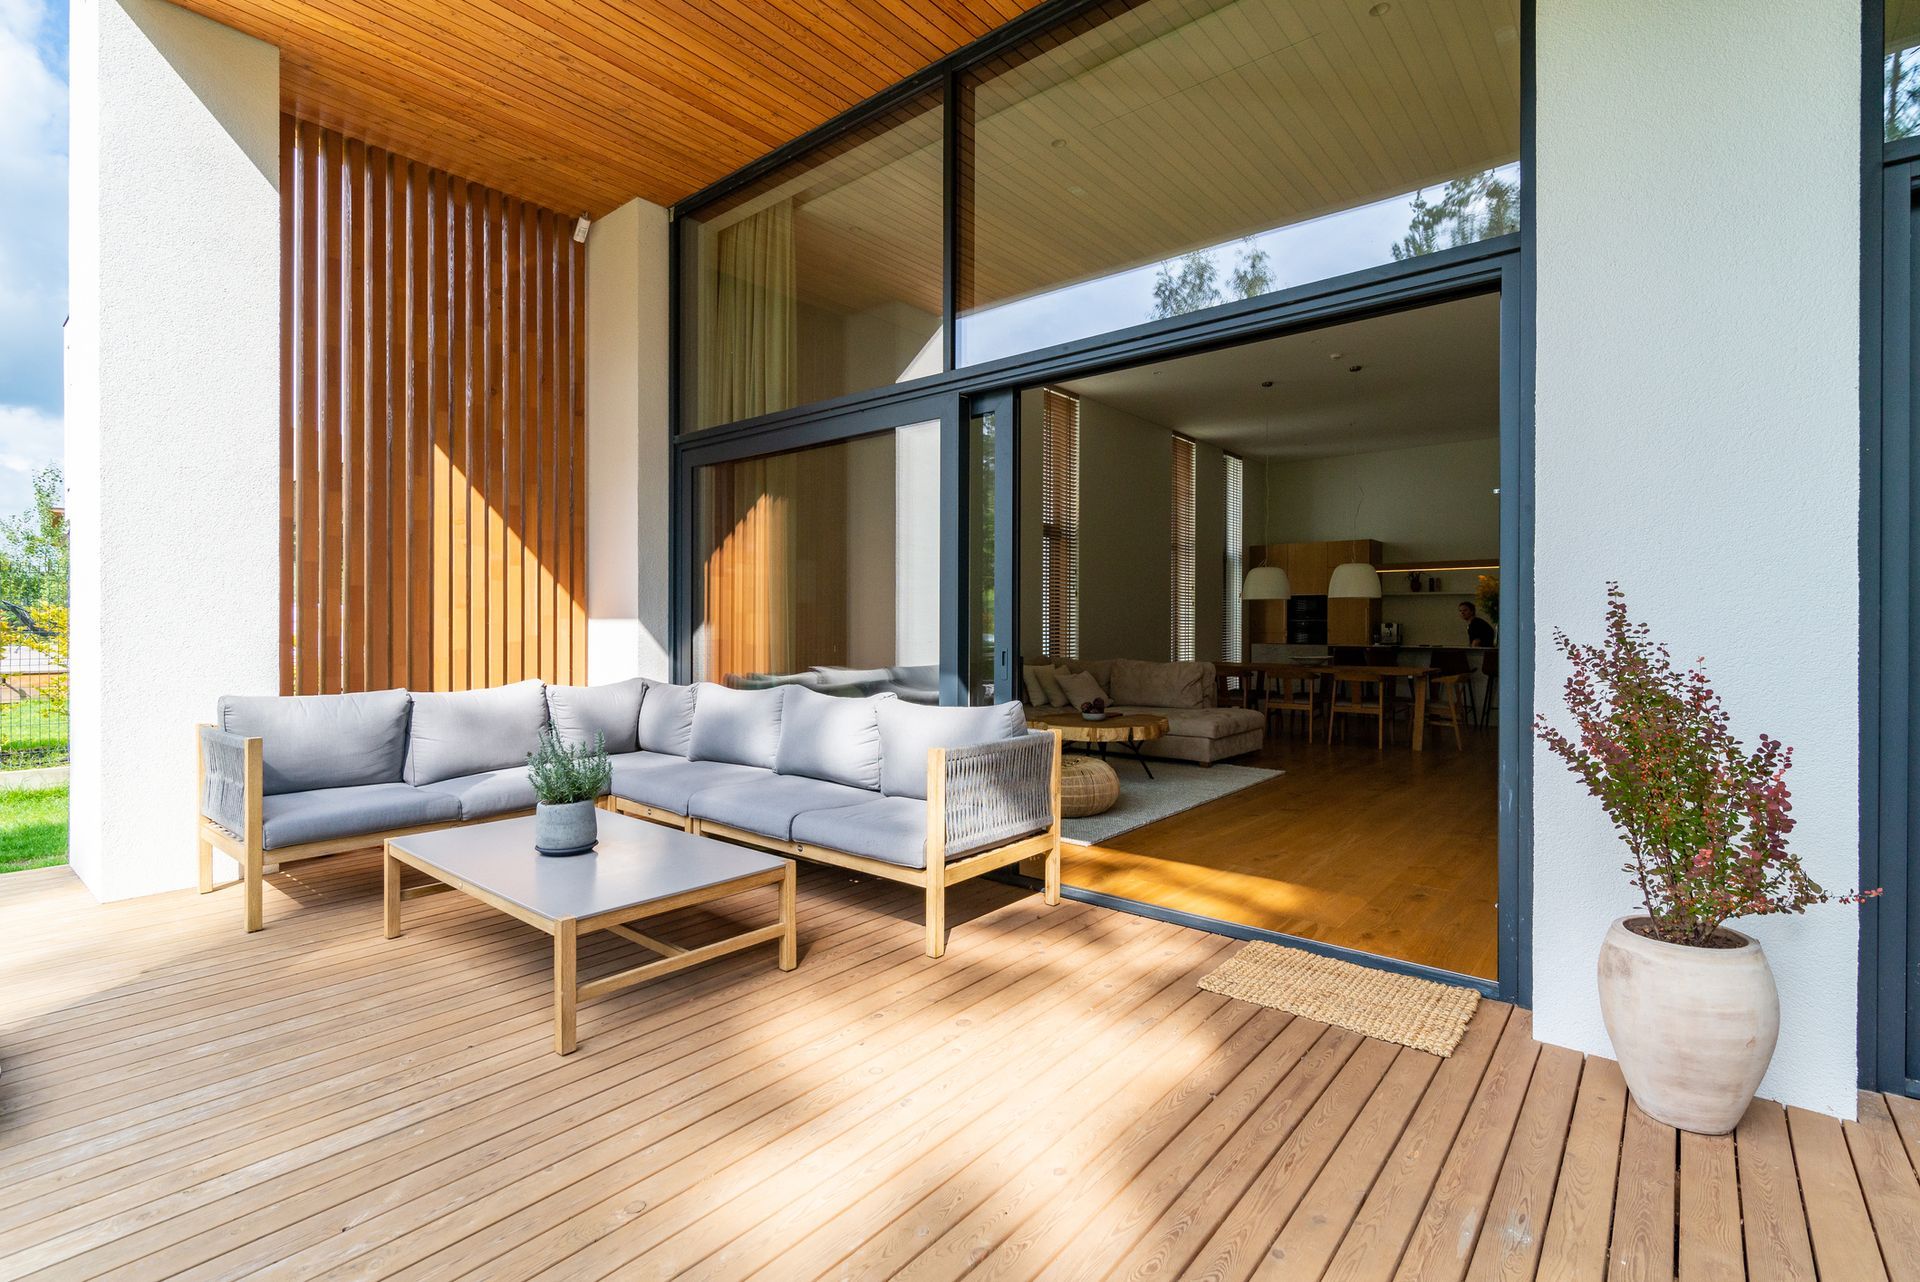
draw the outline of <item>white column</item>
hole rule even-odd
[[[600,684],[636,676],[668,677],[668,497],[670,486],[668,447],[668,222],[666,209],[636,199],[594,222],[587,244],[587,418],[588,483],[587,558],[588,669],[589,679]]]
[[[1702,655],[1745,740],[1765,731],[1794,746],[1795,851],[1829,891],[1852,890],[1858,875],[1858,428],[1861,6],[1852,0],[1752,6],[1540,0],[1537,11],[1536,706],[1564,725],[1563,666],[1550,644],[1555,627],[1587,640],[1600,634],[1605,580],[1621,581],[1632,609],[1683,661]],[[1536,1036],[1592,1052],[1609,1050],[1595,995],[1595,955],[1608,919],[1634,908],[1620,845],[1598,807],[1546,751],[1535,749],[1533,951]],[[1828,906],[1801,916],[1738,921],[1767,949],[1782,993],[1782,1037],[1761,1095],[1849,1117],[1854,1112],[1857,909]]]
[[[118,898],[191,885],[195,881],[193,725],[212,718],[221,692],[270,693],[277,689],[279,386],[278,51],[267,45],[159,0],[75,0],[71,34],[70,292],[66,458],[72,547],[72,866],[97,897]]]

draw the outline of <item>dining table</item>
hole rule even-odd
[[[1431,665],[1391,664],[1324,664],[1305,666],[1307,671],[1337,684],[1341,680],[1379,682],[1383,689],[1383,700],[1391,706],[1395,681],[1403,678],[1409,681],[1412,693],[1411,748],[1414,752],[1423,751],[1429,678],[1439,673],[1439,669]]]

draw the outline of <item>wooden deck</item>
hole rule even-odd
[[[1485,1003],[1460,1051],[1445,1061],[1216,996],[1194,986],[1234,945],[1204,934],[977,882],[956,891],[949,956],[923,957],[915,893],[814,868],[802,876],[801,968],[782,976],[767,949],[730,958],[584,1009],[579,1054],[549,1052],[549,940],[454,894],[417,902],[403,939],[381,939],[379,878],[372,858],[352,855],[272,878],[265,934],[242,936],[236,891],[94,906],[64,869],[0,878],[7,981],[0,993],[0,1269],[6,1277],[825,1277],[1444,1279],[1477,1278],[1780,1278],[1920,1277],[1920,1110],[1868,1096],[1858,1125],[1759,1104],[1733,1139],[1678,1138],[1629,1106],[1616,1066],[1532,1042],[1526,1013]],[[768,901],[685,913],[660,932],[688,945],[774,908]],[[630,960],[633,946],[603,937],[582,974]]]

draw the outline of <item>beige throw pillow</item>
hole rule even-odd
[[[1036,676],[1041,686],[1044,699],[1044,706],[1064,706],[1068,701],[1061,684],[1061,678],[1067,674],[1067,670],[1058,666],[1043,666],[1036,669]]]
[[[1068,673],[1060,679],[1066,701],[1070,706],[1079,709],[1095,700],[1110,702],[1098,683],[1091,675],[1084,673]]]

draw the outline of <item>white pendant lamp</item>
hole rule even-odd
[[[1328,598],[1357,599],[1378,598],[1382,595],[1379,576],[1375,568],[1369,563],[1352,562],[1339,565],[1332,571],[1327,592]]]
[[[1263,565],[1255,568],[1246,575],[1243,587],[1243,599],[1250,601],[1259,600],[1287,600],[1293,596],[1289,575],[1283,567]]]

